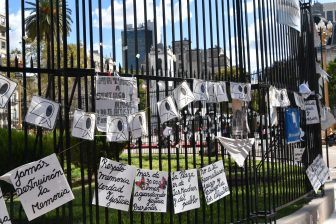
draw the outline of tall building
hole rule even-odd
[[[334,24],[336,21],[336,2],[326,3],[319,3],[318,1],[316,2],[315,2],[312,8],[312,13],[315,15],[319,15],[323,17],[329,21],[333,22]]]
[[[0,14],[0,55],[6,55],[6,19],[5,15]]]
[[[128,70],[132,68],[135,69],[138,61],[139,68],[143,64],[145,64],[146,56],[149,53],[154,42],[154,23],[150,21],[147,21],[147,31],[145,28],[145,24],[141,24],[135,29],[131,24],[127,26],[127,30],[121,32],[122,42],[123,50],[122,48],[123,67],[126,68],[126,60],[127,62],[127,66]],[[137,37],[137,46],[138,50],[136,50],[136,35]],[[140,58],[136,58],[137,54],[139,54]],[[126,31],[126,42],[124,37]]]

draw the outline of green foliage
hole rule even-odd
[[[327,72],[331,77],[329,78],[329,82],[328,86],[329,90],[330,106],[332,108],[336,106],[336,71],[336,58],[334,61],[330,62],[327,68]]]

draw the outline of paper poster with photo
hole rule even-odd
[[[207,82],[207,86],[208,98],[207,102],[210,103],[217,103],[217,100],[216,87],[215,88],[216,83],[214,82]]]
[[[178,110],[181,110],[185,107],[191,103],[195,100],[195,98],[193,93],[189,87],[188,83],[185,81],[173,90],[173,96],[175,100],[177,107]]]
[[[132,166],[121,163],[101,157],[98,173],[98,198],[99,206],[115,209],[123,211],[129,211],[131,203],[131,199],[134,180],[136,172],[136,168]],[[96,199],[94,195],[92,202],[94,206],[96,203]]]
[[[72,136],[78,138],[89,140],[94,140],[95,125],[96,121],[96,117],[94,113],[86,113],[86,112],[82,110],[76,109],[73,116]]]
[[[322,110],[321,121],[321,130],[325,131],[327,128],[331,127],[336,124],[336,122],[335,118],[331,112],[324,107]]]
[[[294,162],[301,162],[302,160],[302,156],[305,150],[305,148],[294,148]]]
[[[230,190],[228,185],[224,168],[223,161],[218,161],[214,163],[204,167],[200,169],[201,180],[203,188],[203,190],[207,205],[209,205],[213,203],[230,194]]]
[[[162,100],[157,103],[159,116],[161,124],[162,124],[175,118],[179,118],[179,114],[172,97],[170,96],[168,96],[168,97]]]
[[[127,117],[125,116],[108,116],[107,119],[107,123],[106,138],[107,142],[124,142],[129,140],[129,134]]]
[[[146,212],[166,212],[167,206],[167,199],[168,177],[168,173],[163,171],[158,171],[142,169],[137,169],[136,174],[134,187],[133,202],[133,211]]]
[[[305,110],[305,103],[304,98],[300,95],[298,93],[294,92],[294,95],[295,103],[301,110]]]
[[[129,102],[138,100],[137,95],[137,82],[136,78],[129,77],[111,76],[96,76],[96,98],[99,99],[103,98],[114,99],[124,100]]]
[[[11,181],[13,185],[29,221],[41,216],[61,206],[74,199],[74,196],[71,190],[61,166],[55,153],[51,155],[29,164],[19,167],[10,177]]]
[[[278,23],[286,25],[293,28],[299,32],[301,32],[301,11],[300,4],[299,0],[278,0],[277,3],[277,21]]]
[[[280,107],[279,97],[280,91],[276,88],[273,86],[272,85],[269,89],[269,101],[270,107]]]
[[[309,166],[306,171],[307,176],[315,192],[316,194],[317,192],[322,185],[311,166]]]
[[[197,169],[188,170],[172,172],[171,176],[173,197],[174,213],[176,214],[194,209],[200,208],[200,200],[199,195],[198,180]]]
[[[287,108],[285,112],[285,136],[287,144],[290,143],[300,142],[301,141],[300,134],[301,136],[300,123],[300,113],[299,109],[293,108]]]
[[[25,122],[44,128],[51,130],[53,130],[54,129],[59,110],[60,106],[61,105],[57,103],[38,96],[33,96],[31,103],[25,118]]]
[[[148,135],[147,120],[146,113],[147,112],[143,111],[128,116],[128,123],[132,138],[136,139],[137,138],[141,138],[142,136],[146,136]]]
[[[138,104],[137,102],[114,99],[103,98],[101,99],[96,99],[96,103],[97,123],[97,129],[101,132],[106,132],[106,128],[107,116],[127,116],[134,113],[138,112]]]
[[[243,167],[244,167],[245,160],[252,149],[255,140],[254,138],[246,139],[235,139],[223,137],[216,137],[219,141],[224,147],[230,155],[232,159],[236,162],[238,166]]]
[[[230,82],[230,86],[231,98],[234,99],[244,101],[251,101],[251,84],[249,83],[242,83]]]
[[[11,224],[11,220],[8,212],[7,209],[4,199],[1,189],[0,190],[0,223],[3,224]]]
[[[287,90],[285,89],[281,89],[280,91],[279,89],[278,100],[279,104],[280,102],[280,107],[286,107],[290,106],[290,101],[288,97]]]
[[[10,98],[16,89],[17,85],[18,84],[14,82],[8,78],[4,77],[5,76],[0,75],[0,108],[5,108]]]
[[[250,131],[248,123],[247,114],[247,109],[248,108],[244,107],[244,102],[239,100],[234,100],[233,98],[232,103],[232,128],[232,135],[235,136],[246,136]]]
[[[229,101],[228,98],[226,87],[226,82],[220,81],[222,82],[219,82],[215,83],[215,90],[217,101],[218,103],[223,102],[227,102]]]
[[[195,99],[195,101],[207,101],[208,99],[208,93],[207,82],[203,80],[198,79],[194,79],[193,82],[193,91]]]
[[[316,124],[320,123],[320,120],[317,107],[316,100],[307,100],[306,102],[305,100],[305,105],[306,119],[306,123],[307,125]]]

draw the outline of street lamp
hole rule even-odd
[[[320,43],[321,57],[321,66],[323,70],[326,70],[327,63],[326,62],[326,48],[325,46],[327,45],[328,41],[332,36],[333,25],[331,21],[328,21],[328,22],[322,18],[320,18],[319,22],[316,24],[315,24],[317,32],[319,33],[321,44]],[[324,84],[325,106],[328,107],[329,107],[329,98],[328,87],[328,83],[325,79]]]

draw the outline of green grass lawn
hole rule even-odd
[[[259,211],[268,208],[269,197],[263,198],[263,194],[268,195],[269,189],[265,187],[262,183],[258,183],[258,190],[253,186],[249,189],[244,188],[239,185],[232,187],[231,195],[210,206],[207,205],[201,200],[201,208],[199,209],[177,215],[170,212],[169,201],[171,197],[168,194],[168,200],[167,213],[162,214],[156,213],[143,213],[133,212],[132,217],[130,212],[119,212],[116,210],[93,206],[91,204],[92,194],[89,198],[89,186],[86,181],[84,192],[82,190],[81,185],[81,168],[74,165],[71,166],[72,174],[73,192],[76,200],[72,201],[73,209],[73,223],[83,223],[85,218],[89,224],[90,216],[90,212],[92,215],[92,222],[96,224],[96,214],[98,214],[98,219],[100,223],[105,223],[106,218],[112,223],[116,223],[120,220],[121,223],[141,223],[141,218],[146,223],[163,223],[170,223],[170,218],[175,223],[187,223],[188,220],[193,224],[196,218],[199,224],[204,217],[206,224],[210,222],[212,216],[215,223],[231,222],[247,216],[246,203],[246,192],[249,192],[251,200],[256,199]],[[159,155],[152,155],[152,169],[157,170],[161,169],[168,171],[170,165],[172,172],[178,169],[194,168],[194,160],[197,168],[201,168],[202,159],[199,155],[186,157],[183,155],[179,155],[179,164],[176,154],[171,155],[170,161],[167,155],[164,154],[159,161]],[[62,217],[68,217],[68,204],[59,209],[57,214],[57,210],[51,212],[42,217],[35,220],[30,223],[57,223],[56,217],[60,217],[60,223],[67,223],[67,220],[63,220]],[[14,223],[28,223],[18,200],[16,199],[13,204],[14,218]],[[292,193],[296,190],[296,186],[292,186],[290,190],[279,186],[274,191],[276,200],[285,201],[284,192],[288,194]],[[283,216],[291,213],[302,206],[305,202],[300,201],[280,211],[277,217]],[[273,170],[278,172],[278,176],[277,180],[281,182],[283,164],[278,163],[273,165]],[[148,155],[142,155],[142,166],[145,170],[150,168],[150,161]],[[130,159],[132,165],[140,168],[140,160],[138,155],[133,155]],[[120,156],[120,161],[124,163],[128,163],[129,159],[126,153]],[[229,183],[229,160],[225,160],[224,163]],[[297,172],[301,167],[295,166],[291,166],[292,172]],[[208,157],[203,157],[203,166],[209,163]],[[85,207],[82,206],[82,199],[85,195]],[[231,161],[232,170],[236,167],[233,161]],[[241,168],[237,168],[237,173],[239,178]],[[262,173],[262,168],[257,171],[260,176]],[[254,192],[258,192],[258,197],[254,198]],[[94,192],[94,183],[91,184],[92,189],[91,192]],[[215,157],[211,157],[211,162],[215,162]],[[87,178],[87,170],[85,167],[84,172]],[[266,162],[264,167],[272,165]],[[200,188],[201,199],[202,198],[202,189]],[[231,179],[231,183],[234,183],[234,179]],[[248,170],[248,172],[253,172],[253,170]],[[230,178],[234,178],[234,173]],[[256,210],[252,206],[251,210]],[[254,205],[254,201],[250,204]]]

